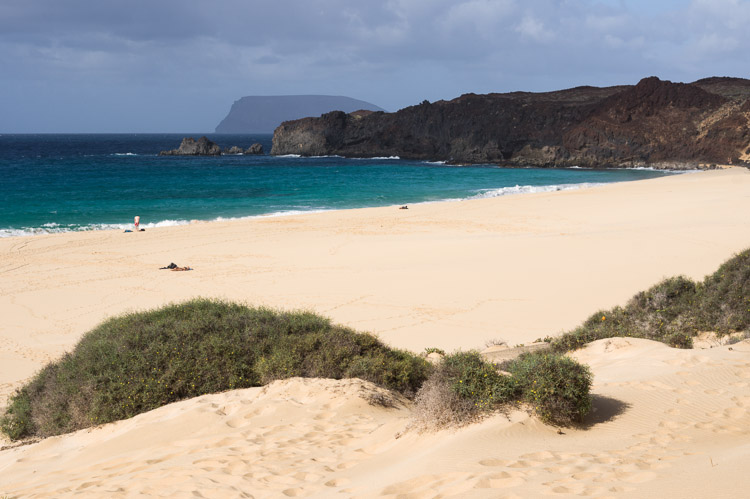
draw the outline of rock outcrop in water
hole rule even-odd
[[[275,130],[271,154],[338,155],[353,157],[399,156],[406,159],[441,160],[456,164],[492,163],[509,166],[596,167],[604,166],[682,168],[704,167],[713,164],[750,162],[750,80],[735,78],[709,78],[689,84],[675,83],[650,77],[633,86],[582,87],[547,93],[518,92],[486,95],[467,94],[450,101],[427,102],[392,113],[356,113],[332,112],[319,117],[286,122]]]
[[[246,150],[244,152],[245,155],[260,155],[264,154],[264,149],[261,143],[254,143]]]
[[[203,136],[196,141],[194,138],[190,137],[183,138],[180,146],[178,149],[166,151],[161,151],[158,155],[182,155],[205,156],[216,156],[221,154],[221,148],[207,137]]]
[[[287,96],[247,96],[235,101],[231,108],[229,113],[215,129],[216,133],[246,134],[257,133],[271,133],[283,122],[309,116],[316,116],[336,110],[347,112],[363,109],[375,111],[384,111],[381,108],[371,103],[343,96],[309,95],[291,95]]]
[[[224,154],[229,155],[261,155],[265,153],[261,143],[255,143],[245,150],[238,146],[232,146],[222,151],[218,145],[204,136],[196,140],[190,136],[183,139],[178,149],[162,151],[158,154],[161,156],[170,156],[174,155],[183,156],[216,156]]]

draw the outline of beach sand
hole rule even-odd
[[[577,190],[468,201],[344,211],[228,222],[202,223],[130,233],[109,231],[0,239],[0,314],[0,404],[39,368],[72,348],[82,334],[107,317],[199,296],[227,298],[255,305],[312,310],[356,329],[373,332],[390,345],[418,351],[435,346],[446,350],[482,348],[487,340],[501,338],[513,346],[574,327],[598,309],[620,304],[663,278],[681,273],[698,280],[750,243],[750,170],[734,168]],[[595,410],[585,429],[565,429],[563,435],[522,412],[500,415],[461,430],[427,434],[405,431],[409,412],[408,400],[391,409],[370,406],[359,395],[378,389],[359,380],[289,380],[261,388],[228,392],[180,402],[118,423],[0,451],[0,496],[42,497],[72,495],[115,496],[151,495],[211,497],[344,496],[434,497],[441,494],[474,497],[535,497],[544,494],[631,497],[740,497],[750,484],[742,466],[750,457],[750,343],[683,352],[647,340],[617,339],[598,341],[575,355],[595,372]],[[195,268],[187,273],[157,269],[171,262]]]

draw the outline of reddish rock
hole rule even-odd
[[[696,167],[701,164],[737,162],[750,147],[750,81],[736,78],[709,78],[690,84],[674,83],[650,77],[635,85],[603,88],[582,87],[547,93],[467,94],[450,101],[424,102],[393,113],[353,113],[333,112],[321,116],[282,123],[274,133],[272,154],[328,155],[333,154],[354,157],[398,156],[407,159],[443,160],[453,163],[493,163],[511,166],[623,166]]]

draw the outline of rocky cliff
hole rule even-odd
[[[392,113],[356,113],[332,112],[317,118],[307,118],[283,123],[275,130],[271,154],[336,155],[355,157],[397,156],[410,159],[441,160],[459,164],[492,163],[510,166],[655,166],[669,168],[691,168],[715,163],[722,164],[750,161],[750,80],[731,78],[709,78],[689,84],[675,83],[650,77],[633,86],[583,87],[545,93],[467,94],[450,101],[427,102]]]
[[[342,96],[308,95],[290,95],[288,96],[247,96],[235,101],[231,108],[229,113],[215,129],[216,133],[272,133],[283,121],[292,120],[308,116],[318,116],[335,110],[349,112],[362,109],[377,111],[383,111],[380,107],[367,102]]]

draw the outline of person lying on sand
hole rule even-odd
[[[182,267],[177,266],[175,263],[170,263],[169,265],[165,267],[161,267],[160,269],[168,269],[174,271],[181,271],[194,270],[188,266]]]

